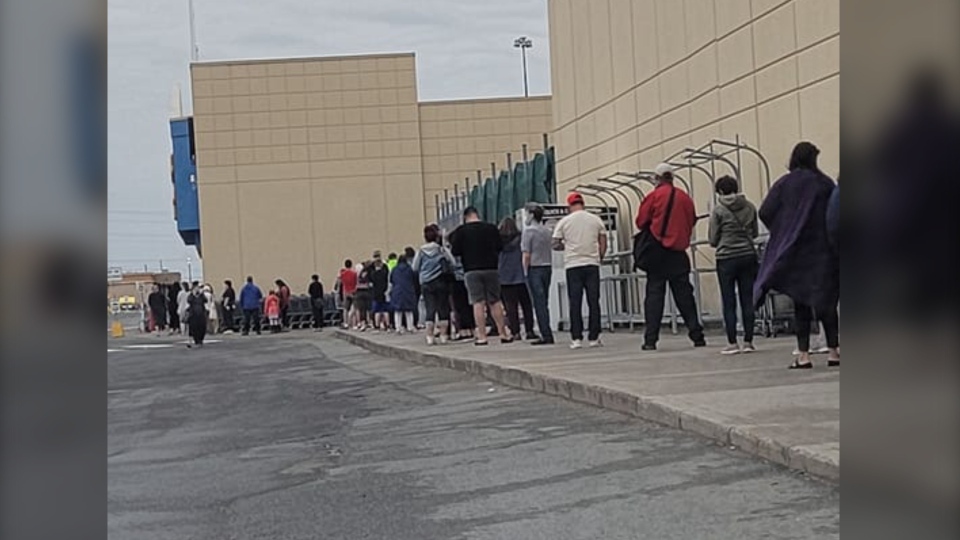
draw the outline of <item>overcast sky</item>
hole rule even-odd
[[[196,23],[201,60],[212,60],[398,52],[416,52],[420,100],[522,95],[522,75],[519,52],[511,46],[514,38],[527,34],[535,43],[528,55],[531,95],[550,93],[546,0],[195,0]],[[162,259],[165,267],[185,273],[187,257],[194,259],[194,274],[198,273],[196,252],[185,247],[174,229],[169,168],[170,141],[168,123],[174,86],[180,83],[186,112],[191,111],[188,78],[189,46],[188,0],[108,0],[109,39],[109,264],[128,268],[157,267]]]

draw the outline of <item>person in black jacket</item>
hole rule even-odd
[[[166,328],[167,320],[167,299],[165,294],[161,290],[159,285],[153,285],[152,290],[147,301],[153,320],[153,328],[159,336]]]
[[[324,291],[322,283],[320,281],[319,275],[313,274],[311,277],[311,282],[308,288],[308,294],[310,298],[313,321],[313,328],[317,331],[321,331],[324,321]]]
[[[224,280],[224,290],[221,297],[223,309],[223,315],[220,321],[220,332],[232,332],[236,330],[235,320],[236,306],[236,293],[231,280]]]

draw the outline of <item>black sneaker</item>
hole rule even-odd
[[[646,343],[641,346],[641,350],[644,351],[653,351],[657,350],[657,348],[656,344],[648,344]]]
[[[540,341],[542,341],[541,340],[540,336],[535,333],[531,333],[526,336],[526,340],[533,342]]]
[[[552,345],[555,343],[553,339],[544,340],[544,339],[539,338],[529,343],[533,346],[548,345]]]
[[[698,348],[707,346],[707,342],[703,339],[699,339],[701,340],[694,341],[694,347]]]

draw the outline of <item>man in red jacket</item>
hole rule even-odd
[[[686,251],[690,245],[690,240],[696,220],[694,204],[688,194],[674,187],[673,166],[662,162],[655,169],[657,187],[643,199],[635,222],[639,230],[648,228],[654,237],[666,250],[665,256],[647,271],[646,291],[644,307],[645,315],[645,332],[642,350],[649,351],[656,350],[663,314],[667,283],[669,285],[678,309],[688,329],[688,335],[697,348],[706,345],[692,286],[689,281],[690,261]]]

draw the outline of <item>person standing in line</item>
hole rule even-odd
[[[261,289],[254,284],[254,280],[252,276],[248,276],[244,285],[240,292],[239,304],[243,312],[243,319],[242,336],[248,336],[252,326],[257,334],[261,335],[261,303],[263,299],[263,295]]]
[[[271,333],[278,333],[282,332],[282,311],[280,306],[281,302],[277,292],[271,289],[268,293],[264,301],[264,313],[268,321],[268,327]]]
[[[179,294],[182,289],[180,282],[175,282],[169,287],[167,297],[167,306],[169,321],[169,329],[171,334],[176,333],[180,333],[181,329],[180,327],[179,304]]]
[[[655,169],[656,188],[644,199],[639,209],[636,221],[637,230],[648,229],[654,239],[660,246],[660,255],[646,271],[645,322],[644,342],[640,350],[651,351],[657,350],[666,297],[666,289],[669,285],[678,309],[688,330],[688,335],[695,347],[706,347],[706,341],[689,277],[691,267],[689,257],[686,253],[697,218],[693,201],[685,191],[674,188],[673,166],[662,162]]]
[[[208,299],[202,288],[198,284],[193,287],[188,298],[188,322],[190,329],[190,335],[193,340],[192,344],[188,342],[187,347],[190,348],[194,345],[202,348],[207,330],[208,318],[207,307]]]
[[[738,181],[730,176],[723,176],[716,181],[715,188],[718,195],[718,202],[710,216],[708,235],[709,244],[715,248],[716,267],[723,308],[723,316],[728,346],[719,352],[724,355],[755,352],[753,341],[755,326],[755,311],[753,299],[753,288],[759,266],[755,241],[759,233],[756,207],[739,191]],[[744,335],[742,348],[737,342],[737,310],[738,296],[741,311]]]
[[[281,331],[290,327],[289,310],[291,302],[291,291],[289,287],[282,279],[277,279],[275,282],[277,294],[280,301],[280,309]]]
[[[406,331],[414,333],[416,329],[413,314],[416,309],[417,299],[415,291],[415,283],[419,280],[411,265],[405,253],[398,258],[396,266],[389,274],[391,295],[390,303],[394,313],[396,332],[401,335]]]
[[[207,334],[212,334],[216,333],[218,327],[219,313],[215,295],[214,294],[212,286],[207,282],[202,288],[207,300],[206,306],[207,314]]]
[[[453,255],[460,257],[465,271],[464,277],[469,299],[474,309],[474,318],[477,323],[475,345],[484,346],[488,344],[486,326],[486,308],[488,309],[502,343],[512,343],[513,337],[506,328],[498,273],[499,263],[499,254],[502,249],[501,237],[495,225],[481,221],[478,210],[471,206],[464,210],[464,224],[454,230],[450,237]]]
[[[221,320],[220,329],[221,333],[233,333],[236,329],[236,312],[237,306],[236,293],[231,280],[228,279],[223,282],[225,287],[221,297],[221,302],[223,311]]]
[[[538,204],[533,203],[527,206],[527,211],[529,218],[523,230],[521,238],[521,246],[523,266],[541,337],[530,344],[534,345],[550,345],[554,343],[554,337],[552,332],[549,309],[549,290],[552,277],[552,233],[543,223],[544,209]]]
[[[426,332],[426,343],[433,346],[439,337],[440,344],[446,344],[450,312],[448,281],[448,275],[452,270],[454,262],[451,254],[442,244],[440,228],[432,224],[424,227],[424,237],[425,243],[416,254],[412,266],[412,270],[417,273],[426,306],[426,315],[424,320]]]
[[[371,279],[371,275],[373,268],[373,264],[371,260],[360,263],[357,273],[357,284],[354,303],[357,313],[358,324],[356,329],[360,331],[364,331],[369,327],[374,326],[371,317],[371,312],[373,301],[373,295]]]
[[[358,324],[354,303],[357,286],[357,273],[353,266],[352,260],[346,259],[343,266],[338,275],[337,282],[341,298],[341,304],[343,311],[343,329],[357,328]]]
[[[760,306],[769,290],[776,290],[790,297],[794,303],[798,356],[789,367],[793,369],[808,369],[813,367],[810,355],[810,333],[814,319],[821,323],[826,337],[828,352],[827,366],[839,366],[839,263],[831,248],[827,224],[827,208],[836,184],[818,168],[817,161],[820,150],[812,143],[804,141],[794,146],[788,166],[790,172],[782,177],[774,184],[760,208],[759,217],[771,232],[754,290],[755,303]]]
[[[311,275],[311,281],[308,287],[308,293],[310,300],[314,331],[320,332],[324,324],[324,289],[318,274]]]
[[[153,322],[153,329],[158,337],[166,330],[167,320],[167,300],[166,296],[161,290],[159,285],[155,284],[151,287],[151,292],[148,296],[147,304],[148,304]]]
[[[415,277],[414,281],[415,303],[415,307],[413,311],[413,320],[414,328],[416,329],[420,328],[422,319],[421,315],[422,299],[422,292],[419,280]],[[404,255],[406,258],[408,264],[412,266],[414,260],[416,255],[416,250],[410,246],[404,247]]]
[[[523,268],[521,246],[521,235],[513,218],[507,217],[502,220],[499,227],[503,249],[499,255],[499,265],[498,269],[502,292],[502,297],[509,327],[513,336],[520,337],[520,311],[522,310],[525,335],[526,339],[531,341],[540,339],[534,329],[534,314]]]
[[[177,294],[176,310],[177,310],[180,323],[180,333],[184,335],[189,335],[188,314],[188,300],[190,295],[191,289],[188,282],[182,282],[180,290]]]
[[[462,262],[459,257],[455,257],[454,274],[454,278],[451,282],[451,289],[452,311],[455,315],[455,325],[457,331],[453,338],[456,341],[470,339],[474,339],[474,333],[476,326],[472,307],[470,303],[466,287],[463,267]]]
[[[397,253],[392,252],[388,254],[385,264],[390,273],[395,269],[399,262]]]
[[[373,255],[373,264],[370,274],[370,281],[372,288],[373,301],[374,331],[388,331],[390,327],[390,306],[387,299],[387,294],[389,287],[389,269],[382,259],[380,251],[375,251]]]
[[[571,349],[582,349],[584,328],[582,310],[583,297],[585,292],[588,306],[588,346],[597,347],[602,345],[600,340],[601,326],[600,295],[600,266],[607,249],[607,238],[605,225],[599,217],[585,210],[584,200],[578,192],[568,194],[567,203],[570,212],[556,224],[552,237],[554,250],[564,251],[564,263],[570,311],[571,329]]]

